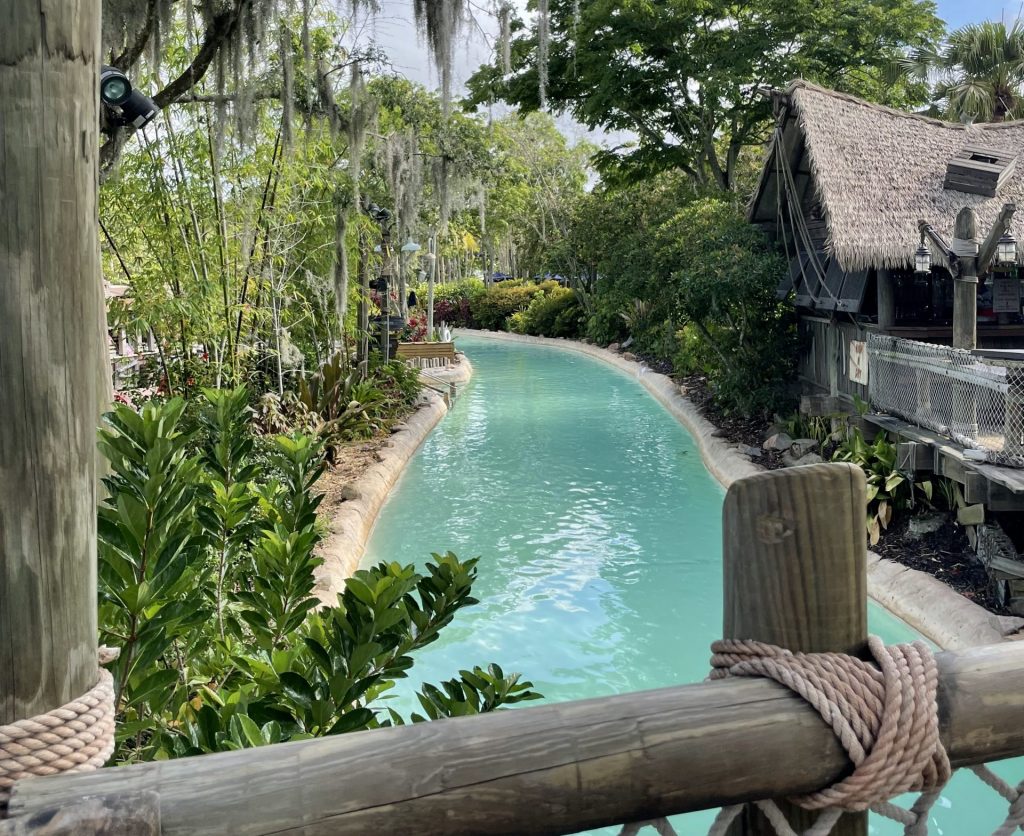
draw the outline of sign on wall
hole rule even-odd
[[[865,341],[851,341],[849,344],[849,356],[848,373],[849,379],[853,382],[864,385],[868,385],[868,359]]]
[[[994,313],[1020,313],[1020,280],[1009,278],[995,278],[992,283],[992,309]]]

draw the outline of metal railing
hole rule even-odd
[[[998,464],[1024,467],[1024,351],[971,351],[875,334],[868,334],[869,394],[871,406],[946,436],[968,450],[979,451],[974,458]]]

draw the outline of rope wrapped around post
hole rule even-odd
[[[951,774],[948,757],[940,739],[936,695],[938,672],[931,650],[922,642],[887,646],[876,636],[869,637],[869,649],[877,665],[840,653],[801,654],[762,642],[725,640],[713,643],[711,680],[732,676],[756,676],[770,678],[798,694],[828,722],[855,766],[853,773],[829,788],[789,799],[805,809],[824,810],[816,825],[804,836],[825,836],[843,811],[873,810],[884,815],[893,815],[888,799],[905,792],[923,793],[911,811],[899,811],[907,836],[927,834],[927,814]],[[724,808],[710,831],[711,836],[723,835],[743,806]],[[777,822],[771,801],[758,803],[782,836],[793,832],[780,814]]]
[[[5,725],[0,725],[0,818],[6,809],[12,788],[16,781],[26,778],[53,775],[58,773],[91,771],[103,766],[114,751],[115,712],[113,678],[109,672],[99,667],[97,684],[85,694],[51,711]],[[119,650],[101,646],[98,653],[100,665],[105,665],[117,658]]]

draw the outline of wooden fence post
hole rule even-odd
[[[847,464],[819,464],[759,474],[736,481],[728,491],[723,510],[724,638],[762,640],[801,652],[844,652],[860,655],[866,651],[867,629],[865,502],[865,476],[858,466]],[[772,836],[776,832],[758,810],[749,806],[730,831],[730,836]],[[834,836],[866,836],[868,814],[846,814],[833,831]],[[817,815],[788,804],[781,804],[797,833],[812,825]]]
[[[51,710],[92,689],[97,677],[96,590],[96,429],[104,378],[109,382],[99,253],[98,202],[100,3],[77,0],[50,7],[31,0],[6,2],[0,40],[0,288],[0,725]]]

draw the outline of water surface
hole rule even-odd
[[[411,462],[379,519],[363,561],[392,560],[422,564],[432,550],[481,557],[474,594],[482,603],[459,614],[437,642],[419,656],[395,703],[407,712],[416,706],[412,696],[419,684],[453,677],[459,669],[496,661],[506,671],[520,671],[552,702],[700,681],[707,674],[710,642],[721,633],[721,508],[724,492],[704,468],[693,439],[636,380],[588,356],[560,349],[462,337],[458,343],[474,363],[475,377]],[[1005,814],[1005,806],[972,776],[958,776],[935,813],[931,833],[976,836],[991,832]],[[871,629],[892,643],[917,637],[905,624],[874,605],[870,611]],[[677,831],[697,834],[712,821],[713,812],[679,817]],[[901,834],[900,827],[874,817],[872,833]]]

